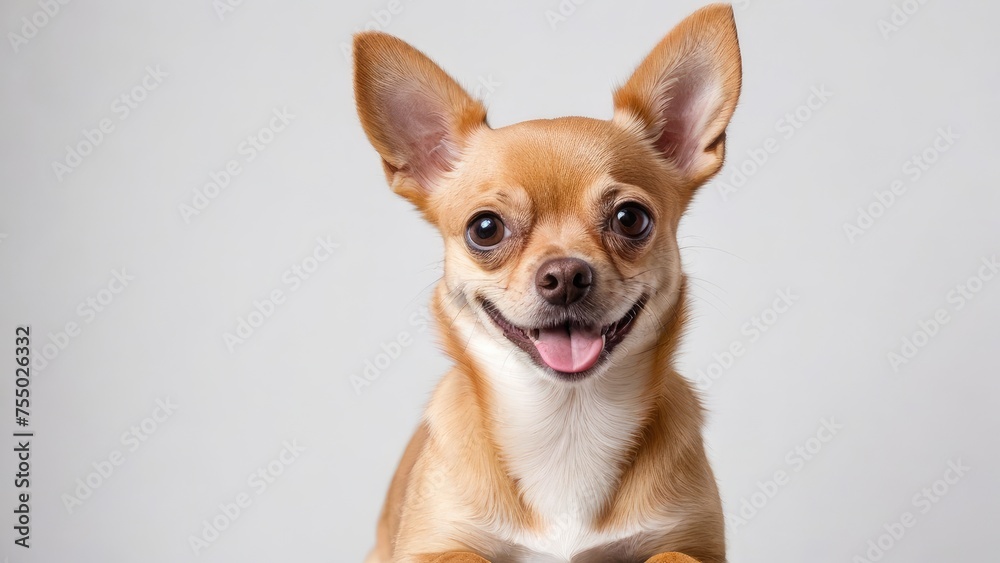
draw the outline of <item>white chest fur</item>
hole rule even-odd
[[[640,533],[641,529],[597,532],[592,525],[598,512],[616,488],[622,469],[622,461],[631,447],[641,418],[643,388],[636,377],[593,377],[575,384],[550,380],[510,349],[509,343],[496,341],[480,327],[467,327],[474,331],[468,349],[486,370],[495,399],[496,440],[513,478],[533,511],[542,518],[544,529],[539,533],[510,530],[490,530],[494,534],[524,548],[524,554],[517,559],[526,562],[567,562],[576,554]]]

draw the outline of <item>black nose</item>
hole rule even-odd
[[[587,294],[593,282],[593,270],[585,261],[574,258],[557,258],[546,261],[539,269],[536,274],[536,288],[539,294],[550,303],[554,305],[568,305],[580,300]]]

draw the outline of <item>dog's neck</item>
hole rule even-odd
[[[676,336],[665,331],[680,332],[684,296],[680,287],[663,318],[646,317],[637,329],[656,336],[621,345],[631,347],[601,372],[576,383],[559,382],[547,376],[507,340],[488,331],[468,304],[447,299],[447,290],[438,291],[437,304],[446,341],[461,342],[460,354],[448,347],[460,367],[459,371],[476,387],[483,390],[478,411],[501,460],[527,505],[550,526],[573,527],[573,522],[593,522],[610,503],[646,424],[652,419],[661,391],[659,386],[664,370],[669,370]],[[552,530],[555,536],[566,531]]]

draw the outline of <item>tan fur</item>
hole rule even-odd
[[[699,563],[694,559],[686,555],[675,553],[668,553],[666,554],[661,554],[653,557],[647,560],[646,563]]]
[[[513,454],[522,413],[504,378],[517,378],[544,394],[524,399],[540,401],[575,423],[574,405],[609,405],[603,416],[633,429],[616,444],[591,443],[609,459],[576,459],[595,485],[593,495],[578,500],[597,509],[569,533],[577,533],[573,561],[626,561],[719,563],[725,561],[724,523],[718,493],[701,438],[702,408],[691,386],[672,367],[685,319],[685,286],[676,239],[677,224],[696,189],[722,167],[725,128],[733,112],[740,89],[740,61],[731,7],[713,4],[689,17],[664,38],[614,97],[616,114],[611,122],[577,117],[524,122],[495,130],[487,127],[484,108],[425,56],[399,40],[378,32],[357,35],[355,86],[361,123],[381,157],[390,186],[412,202],[440,231],[445,243],[445,274],[434,295],[433,310],[444,348],[456,364],[435,389],[421,426],[407,448],[389,490],[369,563],[528,561],[544,542],[556,516],[543,498],[558,483]],[[549,257],[584,257],[596,273],[595,295],[606,307],[603,324],[622,317],[643,294],[649,297],[631,332],[607,362],[584,382],[532,380],[530,363],[483,314],[480,302],[488,298],[514,325],[531,327],[538,319],[534,274]],[[628,247],[604,230],[607,214],[621,201],[636,201],[651,211],[655,230],[645,247]],[[498,212],[512,232],[510,240],[487,256],[469,253],[464,235],[471,217],[483,208]],[[573,435],[560,436],[560,424],[539,430],[577,456]],[[609,466],[615,474],[609,486],[602,484]],[[492,363],[497,349],[511,354]],[[676,80],[693,74],[698,81]]]

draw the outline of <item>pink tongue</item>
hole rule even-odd
[[[551,368],[558,371],[568,373],[577,373],[587,370],[596,363],[604,347],[604,339],[599,327],[592,329],[580,327],[573,327],[568,330],[564,326],[540,330],[539,337],[534,343],[543,361]]]

